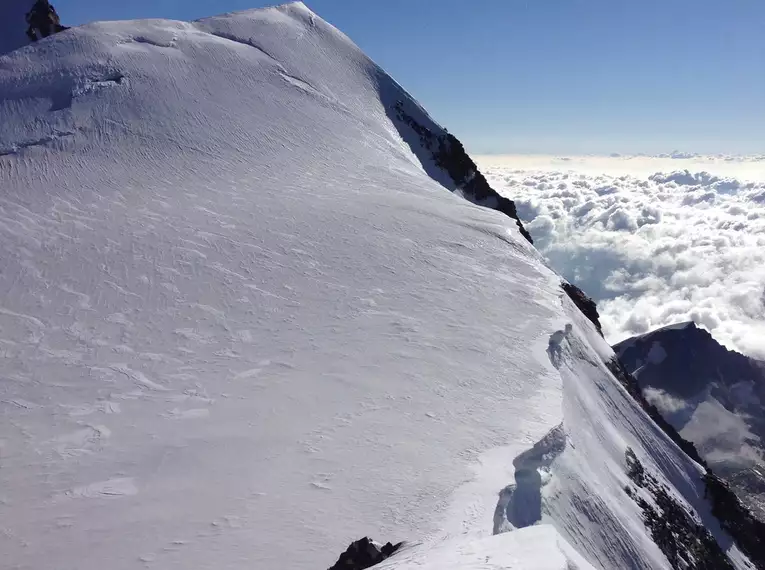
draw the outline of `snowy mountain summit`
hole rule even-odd
[[[54,35],[0,57],[0,409],[0,537],[4,568],[69,570],[154,568],[309,569],[330,567],[350,542],[364,536],[403,544],[378,568],[574,569],[749,568],[760,561],[746,511],[656,424],[609,346],[564,291],[516,221],[512,201],[493,192],[459,143],[343,34],[297,3],[188,22],[157,20],[94,23]]]
[[[731,482],[739,495],[757,513],[761,520],[765,520],[765,363],[727,349],[718,343],[709,332],[690,322],[664,327],[653,332],[626,340],[614,346],[625,366],[633,372],[646,398],[656,406],[662,414],[683,437],[693,443],[715,472]]]

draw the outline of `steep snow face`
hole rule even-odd
[[[35,3],[35,0],[0,0],[0,56],[6,53],[31,43],[25,32],[27,28],[26,15]]]
[[[679,323],[624,341],[614,347],[629,370],[634,371],[646,397],[678,431],[686,439],[694,443],[700,454],[719,475],[728,479],[745,502],[756,511],[760,519],[765,520],[765,364],[723,347],[706,331],[690,323]]]
[[[561,382],[543,354],[547,333],[563,326],[556,278],[506,216],[470,204],[427,177],[380,101],[380,70],[347,39],[299,4],[189,23],[164,21],[98,23],[70,31],[0,59],[0,181],[2,381],[2,527],[12,529],[2,555],[11,568],[42,568],[54,559],[61,568],[134,568],[137,564],[206,567],[304,568],[327,567],[348,542],[363,534],[418,539],[438,530],[455,489],[472,476],[471,468],[484,450],[506,446],[508,461],[561,420]],[[470,523],[491,528],[496,492],[509,481],[499,472],[497,486],[482,488]]]
[[[568,443],[558,457],[541,471],[550,473],[541,494],[546,498],[543,522],[552,521],[566,539],[582,552],[588,552],[590,562],[602,568],[657,568],[666,566],[665,551],[657,546],[655,538],[644,534],[644,514],[624,492],[633,485],[625,475],[622,461],[625,447],[637,453],[640,462],[670,494],[683,511],[692,513],[692,518],[706,528],[728,554],[733,567],[748,567],[749,563],[720,528],[707,502],[702,468],[678,450],[676,446],[615,381],[603,361],[613,354],[585,316],[571,311],[577,334],[568,333],[560,344],[551,347],[551,359],[563,378],[563,423]],[[690,557],[689,568],[703,568],[704,560]],[[655,496],[645,495],[645,499],[652,504],[657,500]]]
[[[407,568],[431,554],[437,562],[458,551],[467,568],[495,555],[495,567],[506,567],[513,548],[523,568],[596,568],[670,568],[624,491],[626,447],[684,504],[706,522],[740,568],[745,563],[704,511],[698,469],[646,417],[603,365],[614,354],[559,288],[560,281],[522,236],[513,219],[452,194],[404,137],[392,105],[403,100],[418,124],[441,130],[413,100],[343,35],[299,4],[184,23],[161,20],[98,23],[78,28],[0,58],[0,342],[3,352],[0,389],[0,525],[3,529],[3,561],[11,568],[112,569],[143,567],[312,569],[329,566],[350,541],[362,535],[419,542],[385,564]]]

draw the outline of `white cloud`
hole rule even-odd
[[[688,405],[684,400],[674,397],[661,389],[649,387],[643,390],[643,394],[647,401],[655,406],[665,416],[670,416],[679,412],[685,411]]]
[[[556,158],[528,157],[483,157],[478,163],[494,188],[516,201],[520,215],[550,264],[593,296],[598,302],[607,339],[612,342],[682,320],[693,320],[711,331],[719,341],[749,355],[765,358],[765,162],[750,157],[731,160],[727,157],[681,157],[679,152],[675,158],[639,157],[571,157],[566,161]]]

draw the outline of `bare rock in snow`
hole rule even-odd
[[[602,335],[602,330],[597,309],[596,303],[579,288],[571,283],[563,282],[560,284],[564,291],[579,309],[595,326],[598,332]]]
[[[46,0],[37,0],[30,10],[26,15],[26,20],[28,24],[26,34],[31,41],[36,41],[69,28],[61,25],[59,17],[54,7]]]
[[[367,536],[353,542],[340,556],[338,560],[329,570],[363,570],[378,564],[388,558],[398,550],[402,543],[393,544],[389,542],[384,545],[380,545],[371,540]]]
[[[446,132],[439,133],[426,125],[424,119],[418,120],[406,110],[404,100],[398,100],[394,106],[398,121],[406,125],[418,135],[420,146],[431,154],[430,158],[435,166],[447,174],[453,187],[467,199],[475,204],[497,210],[514,219],[521,234],[528,242],[533,244],[533,240],[520,219],[514,202],[498,193],[493,189],[465,150],[461,142],[453,134]]]
[[[27,45],[32,42],[66,29],[66,27],[61,25],[58,14],[52,5],[46,0],[1,0],[0,5],[0,56]]]

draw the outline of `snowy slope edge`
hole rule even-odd
[[[422,540],[421,555],[467,543],[486,550],[536,536],[554,552],[567,542],[595,568],[671,568],[648,531],[640,507],[627,499],[627,448],[646,471],[724,544],[737,569],[747,564],[707,512],[701,471],[663,434],[613,377],[605,364],[614,353],[559,287],[560,280],[503,216],[449,194],[425,172],[420,147],[405,140],[390,114],[406,95],[347,39],[300,4],[188,22],[156,21],[92,23],[0,59],[0,163],[2,254],[3,414],[2,527],[14,528],[6,554],[12,566],[38,568],[55,558],[63,569],[130,568],[138,565],[214,567],[314,568],[361,534]]]
[[[527,241],[533,244],[533,240],[530,234],[525,228],[519,216],[514,202],[493,189],[465,150],[462,144],[455,136],[433,121],[420,105],[406,93],[406,98],[397,100],[393,106],[395,113],[391,118],[399,127],[403,139],[407,141],[413,151],[421,160],[424,168],[436,181],[445,181],[447,188],[452,189],[473,203],[499,211],[514,219],[520,232]],[[385,94],[387,90],[381,88],[381,93]],[[391,104],[387,103],[386,108],[391,109]]]
[[[0,517],[15,529],[7,554],[11,565],[38,567],[55,558],[63,568],[132,568],[135,561],[218,566],[245,559],[259,567],[314,568],[317,560],[328,561],[357,534],[426,537],[446,527],[491,528],[496,491],[513,477],[502,468],[442,525],[441,514],[486,449],[512,457],[560,421],[560,383],[546,362],[543,342],[565,316],[556,304],[558,280],[499,213],[472,206],[429,178],[380,101],[380,70],[345,37],[299,4],[184,23],[164,20],[92,23],[7,55],[0,60],[0,164],[3,298],[0,314],[5,346],[3,397],[3,487],[14,493]],[[55,525],[42,539],[39,530],[66,516],[73,524]]]

